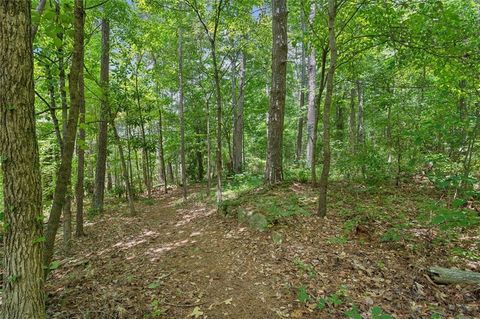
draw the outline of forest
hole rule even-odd
[[[0,319],[78,318],[82,319],[231,318],[235,319],[316,318],[386,319],[391,318],[480,318],[480,0],[0,0]]]

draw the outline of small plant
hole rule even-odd
[[[399,242],[402,238],[402,237],[399,231],[395,228],[390,228],[382,235],[381,240],[383,242]]]
[[[348,238],[346,236],[340,235],[341,236],[337,236],[329,238],[326,241],[327,243],[335,245],[342,245],[347,243],[348,242]]]
[[[295,266],[296,266],[299,271],[307,273],[310,278],[314,278],[316,275],[317,274],[313,266],[314,265],[309,264],[304,262],[298,258],[295,258],[294,261]]]
[[[151,318],[157,318],[165,314],[166,313],[166,309],[162,307],[160,301],[156,299],[155,299],[150,303],[151,310],[148,317]]]
[[[376,306],[375,306],[371,308],[371,314],[370,319],[392,319],[394,318],[390,315],[384,312],[383,311],[380,307]],[[346,312],[345,311],[345,315],[349,318],[354,319],[361,319],[363,318],[360,313],[357,307],[354,305],[351,309]]]
[[[297,298],[301,303],[305,303],[309,301],[310,299],[310,295],[308,294],[306,286],[303,285],[298,289],[297,294]]]
[[[316,304],[317,309],[322,310],[326,308],[328,306],[334,308],[339,306],[343,304],[344,303],[347,296],[347,289],[344,285],[334,293],[324,297],[320,297],[317,301],[317,306]]]

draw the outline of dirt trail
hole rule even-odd
[[[202,313],[210,318],[275,318],[271,309],[276,291],[274,279],[265,275],[265,263],[259,260],[269,257],[258,253],[256,246],[245,233],[251,231],[217,215],[213,209],[200,202],[189,202],[183,205],[179,199],[181,195],[175,190],[152,205],[138,205],[138,216],[130,217],[114,214],[86,226],[87,237],[83,238],[74,246],[75,256],[63,262],[63,266],[55,272],[49,280],[49,310],[54,318],[184,318],[195,312]]]

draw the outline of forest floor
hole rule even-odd
[[[126,206],[112,202],[103,216],[95,218],[86,225],[87,236],[75,241],[72,257],[60,260],[60,267],[50,274],[47,286],[49,318],[231,318],[235,319],[306,318],[359,318],[480,318],[480,288],[456,285],[444,286],[436,285],[427,277],[426,268],[435,265],[480,271],[479,244],[479,227],[443,231],[429,223],[439,204],[438,195],[428,187],[413,186],[369,188],[363,186],[334,183],[330,191],[329,215],[324,220],[315,216],[316,191],[307,184],[287,183],[271,190],[256,189],[227,202],[227,217],[217,212],[200,187],[194,187],[187,201],[182,202],[180,190],[172,190],[167,196],[158,190],[153,198],[137,202],[137,216],[128,216]],[[253,214],[260,218],[244,217]]]

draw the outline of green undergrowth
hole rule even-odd
[[[220,207],[220,211],[226,216],[239,218],[238,220],[247,224],[254,228],[262,231],[270,228],[279,223],[284,219],[296,216],[310,216],[310,210],[304,204],[301,198],[305,195],[289,191],[291,183],[287,182],[283,183],[271,188],[262,186],[263,181],[261,176],[240,176],[239,179],[235,179],[227,185],[225,193],[225,198]]]
[[[353,240],[372,240],[380,243],[409,245],[413,249],[427,249],[433,245],[450,245],[452,256],[467,260],[477,260],[478,254],[473,251],[478,244],[466,242],[461,236],[466,232],[474,231],[480,227],[480,218],[478,213],[465,207],[463,202],[457,201],[453,204],[441,199],[440,193],[432,189],[419,187],[415,185],[404,185],[399,188],[389,184],[372,186],[333,180],[329,190],[328,215],[340,222],[336,235],[325,241],[333,245],[344,245]],[[307,183],[302,183],[298,175],[301,171],[291,173],[293,177],[289,180],[272,188],[266,187],[262,184],[263,177],[243,175],[227,181],[224,199],[219,209],[225,216],[234,217],[256,229],[263,230],[270,229],[288,219],[297,216],[308,216],[315,213],[317,202],[318,190]],[[362,237],[362,229],[368,233]]]

